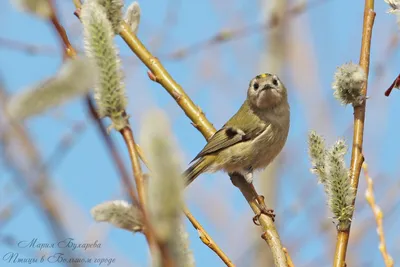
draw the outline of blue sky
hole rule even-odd
[[[330,0],[310,9],[305,14],[289,19],[289,55],[300,59],[286,64],[281,78],[289,89],[292,123],[288,141],[282,156],[284,163],[279,172],[278,200],[275,209],[278,216],[277,224],[283,241],[291,250],[296,266],[304,266],[324,252],[328,253],[319,266],[329,266],[333,251],[329,246],[334,240],[333,231],[320,236],[315,229],[323,222],[333,229],[321,186],[317,185],[315,177],[309,173],[306,138],[308,130],[315,129],[326,137],[329,143],[342,136],[351,143],[352,107],[342,107],[332,96],[331,83],[336,67],[349,61],[358,62],[361,40],[363,1],[348,1]],[[258,1],[172,1],[140,1],[142,16],[138,36],[162,62],[170,73],[202,109],[210,121],[218,128],[237,110],[244,98],[248,81],[259,72],[260,56],[264,47],[263,34],[261,30],[229,42],[204,48],[180,60],[172,60],[167,56],[182,47],[187,47],[210,38],[223,29],[235,29],[262,22]],[[74,145],[63,154],[62,159],[50,172],[56,195],[71,236],[77,241],[101,239],[102,249],[93,251],[93,257],[113,257],[118,262],[112,266],[148,266],[147,246],[141,234],[133,236],[125,231],[97,224],[91,220],[89,212],[93,206],[107,200],[122,198],[118,176],[110,157],[95,128],[88,118],[83,100],[76,100],[54,111],[30,120],[25,123],[43,158],[47,161],[62,137],[69,133],[75,122],[83,121],[86,126],[82,134],[75,134]],[[394,16],[385,13],[388,7],[383,1],[376,1],[376,16],[371,53],[371,70],[364,153],[369,164],[371,177],[376,177],[376,197],[378,202],[388,196],[391,188],[398,186],[398,126],[397,122],[399,92],[395,90],[388,99],[382,94],[398,74],[399,53],[396,49],[389,57],[385,56],[390,39],[398,31]],[[251,223],[251,212],[241,195],[223,174],[205,175],[187,190],[186,199],[194,214],[238,266],[248,266],[254,242],[259,238],[259,231]],[[49,24],[35,17],[16,11],[6,0],[0,4],[0,38],[53,48],[55,52],[50,55],[32,55],[0,45],[0,73],[2,81],[9,92],[16,92],[56,73],[62,61],[58,48],[58,40]],[[205,144],[203,137],[190,125],[189,121],[170,96],[159,85],[148,80],[145,67],[137,60],[122,41],[117,36],[116,41],[123,57],[129,101],[128,113],[132,115],[131,122],[135,135],[139,138],[143,115],[152,108],[162,108],[170,117],[173,129],[184,155],[182,169]],[[42,242],[55,242],[41,214],[20,189],[12,181],[12,172],[1,160],[0,187],[0,209],[12,203],[22,203],[16,215],[3,228],[0,220],[0,237],[10,236],[17,241],[36,239]],[[375,224],[363,232],[362,243],[350,248],[356,257],[365,254],[365,260],[357,261],[365,266],[383,265],[376,236]],[[57,7],[71,39],[78,49],[82,47],[80,22],[72,15],[72,1],[59,1]],[[395,197],[386,208],[389,215],[386,220],[388,248],[392,255],[400,255],[398,239],[400,232],[394,222],[400,218]],[[219,259],[198,240],[196,231],[187,225],[197,266],[223,266]],[[362,226],[364,221],[372,221],[369,209],[363,209],[355,216],[354,229]],[[11,251],[17,251],[27,257],[37,252],[26,249],[19,250],[2,242],[0,246],[0,257]],[[365,204],[364,196],[365,182],[361,175],[357,205]],[[117,142],[121,154],[128,158],[120,137],[114,132],[111,137]],[[311,238],[299,247],[290,243],[301,238],[305,232]],[[386,71],[382,76],[376,76],[376,66],[383,63]],[[283,211],[288,211],[288,217],[278,218]],[[216,207],[211,211],[206,209],[210,202]],[[308,198],[304,193],[304,188],[313,194]],[[303,211],[292,211],[298,204]],[[2,262],[1,266],[26,266],[15,264],[8,265]],[[168,19],[169,12],[173,14],[172,19]],[[303,207],[304,202],[311,204]]]

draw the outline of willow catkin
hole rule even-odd
[[[95,87],[95,93],[94,97],[96,101],[100,117],[109,117],[112,122],[111,128],[115,128],[116,130],[120,130],[128,125],[127,115],[125,113],[125,109],[127,105],[127,101],[123,79],[123,74],[121,68],[121,61],[118,55],[118,51],[113,41],[114,36],[111,24],[107,17],[104,7],[93,1],[89,1],[82,6],[81,17],[84,29],[84,43],[85,51],[89,58],[93,59],[95,63],[99,77],[97,85]]]

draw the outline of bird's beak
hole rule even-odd
[[[273,89],[273,86],[269,85],[271,84],[266,84],[261,90],[261,91],[266,90]]]

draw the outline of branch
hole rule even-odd
[[[206,40],[193,44],[187,47],[178,49],[175,51],[165,56],[165,59],[176,60],[180,60],[190,55],[192,55],[204,49],[209,48],[215,45],[219,45],[230,41],[245,37],[255,32],[266,32],[269,30],[276,29],[281,23],[280,17],[275,16],[271,16],[266,22],[246,26],[238,29],[226,30],[222,30],[210,38]],[[289,19],[293,19],[298,16],[302,14],[306,11],[316,7],[331,0],[314,0],[312,1],[300,1],[287,9],[282,16]]]
[[[144,64],[150,69],[151,73],[149,73],[150,78],[162,85],[175,100],[185,113],[191,120],[193,125],[201,132],[206,139],[208,139],[217,131],[207,119],[202,111],[195,105],[182,88],[171,76],[162,65],[159,60],[150,53],[136,36],[131,31],[128,25],[124,21],[121,25],[120,35],[131,49]],[[276,267],[277,266],[287,266],[286,257],[281,244],[280,239],[272,219],[268,216],[261,214],[259,221],[268,238],[266,240],[272,251]],[[240,190],[245,197],[255,214],[260,214],[260,211],[256,199],[258,195],[253,187],[245,182],[242,176],[235,175],[231,176],[232,181]]]
[[[272,254],[274,259],[275,266],[289,266],[286,257],[283,247],[281,243],[279,235],[274,222],[271,217],[262,214],[258,220],[264,231],[261,236],[266,242],[271,249]],[[233,184],[238,187],[241,192],[246,199],[255,214],[260,214],[261,210],[259,209],[259,205],[256,200],[258,196],[253,184],[248,184],[243,177],[237,174],[231,174],[230,176]]]
[[[8,39],[9,38],[0,37],[0,47],[5,47],[3,48],[10,49],[20,51],[26,53],[30,55],[39,55],[54,56],[56,53],[55,47],[47,46],[48,45],[32,44],[16,40]]]
[[[350,169],[351,179],[351,183],[354,190],[354,194],[356,195],[358,186],[360,173],[364,158],[362,154],[365,115],[366,105],[366,100],[361,105],[354,107],[354,123],[353,142]],[[370,51],[372,32],[375,17],[374,6],[374,0],[365,0],[364,15],[360,61],[360,65],[365,72],[368,80],[369,67],[370,61]],[[337,236],[336,249],[333,266],[336,267],[343,267],[346,265],[345,261],[350,232],[351,223],[348,228],[349,229],[338,230]],[[362,90],[362,94],[366,97],[367,89],[367,81]],[[355,199],[354,198],[353,207],[355,203]]]
[[[376,204],[373,189],[373,181],[369,175],[368,172],[368,167],[366,163],[364,162],[362,166],[363,168],[365,178],[367,182],[367,189],[365,195],[365,197],[372,210],[375,217],[376,222],[377,226],[377,231],[380,242],[379,247],[379,249],[381,253],[384,260],[385,264],[386,267],[392,267],[394,266],[394,262],[392,258],[389,254],[386,249],[386,245],[383,226],[383,213],[379,206]]]
[[[120,130],[121,135],[122,135],[128,150],[131,162],[131,164],[133,172],[135,179],[137,189],[140,203],[142,205],[143,209],[146,209],[146,198],[143,175],[140,164],[137,150],[137,146],[134,140],[133,133],[129,126]]]
[[[50,17],[50,20],[60,39],[63,47],[62,51],[64,55],[64,59],[66,57],[75,58],[77,54],[75,50],[72,46],[69,40],[65,30],[63,26],[60,24],[56,11],[53,0],[48,0],[50,6],[52,10],[52,13]]]
[[[129,175],[124,166],[122,158],[120,157],[114,144],[107,132],[100,118],[98,118],[96,110],[92,101],[88,95],[86,98],[88,110],[91,117],[95,121],[99,131],[106,145],[109,150],[112,157],[118,169],[125,188],[127,190],[133,204],[134,204],[140,207],[140,203],[134,191],[134,187],[130,179],[129,180]]]
[[[283,248],[283,250],[286,256],[287,260],[288,267],[295,267],[295,266],[286,248]]]
[[[200,238],[202,242],[206,245],[217,254],[226,265],[226,266],[230,267],[234,267],[235,266],[232,262],[228,257],[219,247],[213,240],[211,237],[202,226],[191,213],[185,206],[184,208],[184,212],[186,216],[189,220],[193,226],[198,232]]]

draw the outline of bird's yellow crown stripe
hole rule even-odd
[[[264,73],[259,75],[258,74],[257,78],[265,78],[271,75],[267,73]]]

